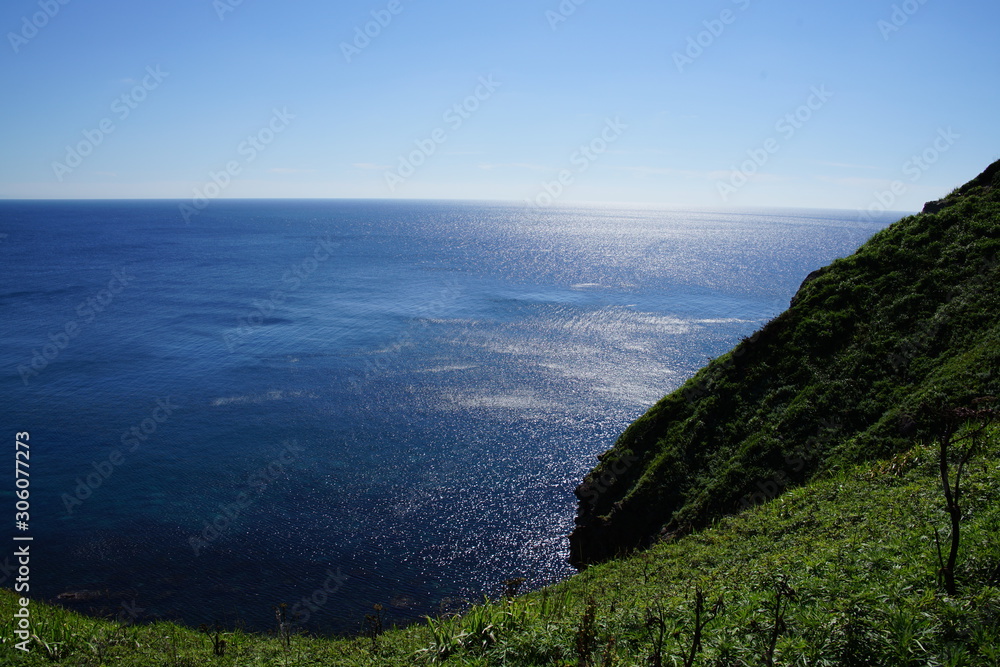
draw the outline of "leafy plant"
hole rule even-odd
[[[595,621],[596,617],[596,603],[592,597],[588,602],[576,631],[576,650],[578,667],[591,667],[591,657],[597,646],[597,634]]]
[[[365,616],[363,629],[364,635],[370,639],[371,643],[371,650],[375,652],[377,640],[383,631],[383,620],[382,616],[383,608],[381,604],[376,603],[373,607],[375,614],[368,614]]]
[[[204,624],[199,627],[199,630],[209,636],[213,647],[213,655],[223,657],[225,653],[227,642],[223,637],[222,629],[217,621],[214,626],[210,627]]]

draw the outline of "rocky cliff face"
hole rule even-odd
[[[731,351],[708,365],[630,426],[576,490],[579,505],[569,560],[578,567],[606,560],[667,537],[707,525],[713,519],[774,498],[788,488],[843,464],[887,456],[909,447],[926,430],[920,412],[929,402],[962,404],[975,397],[1000,393],[1000,160],[975,179],[938,202],[929,203],[922,214],[903,219],[875,236],[854,254],[808,276],[787,311]]]

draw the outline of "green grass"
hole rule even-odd
[[[773,665],[832,666],[1000,666],[1000,430],[995,429],[968,472],[963,540],[958,569],[960,589],[955,597],[946,596],[938,580],[934,529],[948,533],[934,447],[920,444],[901,455],[832,474],[701,531],[589,569],[557,585],[517,598],[481,605],[460,616],[447,616],[380,635],[373,650],[371,640],[293,636],[288,647],[276,636],[226,633],[226,656],[215,656],[209,635],[174,625],[124,626],[32,602],[35,639],[28,655],[12,649],[13,594],[0,595],[0,626],[5,664],[39,665],[220,666],[309,665],[380,666],[432,664],[471,665],[650,666],[658,643],[662,665],[682,665],[691,652],[696,592],[703,592],[705,617],[721,599],[716,618],[707,625],[693,665],[729,667],[764,664],[775,629],[776,590],[787,592],[773,649]]]

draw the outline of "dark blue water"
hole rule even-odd
[[[438,202],[216,201],[186,226],[174,202],[0,202],[1,425],[8,437],[21,430],[31,432],[32,594],[47,599],[73,592],[65,605],[100,614],[272,627],[274,604],[297,605],[304,625],[318,631],[355,631],[373,603],[383,603],[394,622],[502,591],[504,579],[523,576],[531,588],[569,575],[566,538],[575,516],[572,489],[627,424],[706,362],[783,310],[806,273],[852,251],[886,223],[861,224],[851,212],[774,210],[734,214],[626,209],[528,209],[517,206]],[[13,482],[7,480],[2,498],[13,516]]]

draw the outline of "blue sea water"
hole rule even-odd
[[[176,202],[0,202],[1,425],[7,435],[31,432],[31,594],[44,600],[74,592],[64,603],[76,609],[126,618],[235,623],[259,630],[274,627],[274,604],[287,603],[305,627],[322,632],[355,632],[374,603],[385,605],[390,624],[502,592],[504,579],[525,577],[532,588],[572,574],[565,560],[576,506],[571,490],[626,426],[705,363],[779,314],[808,272],[852,251],[892,219],[867,223],[850,211],[764,210],[724,213],[607,208],[530,208],[486,202],[216,201],[185,225]],[[13,480],[0,490],[13,519]],[[0,567],[0,586],[13,587],[13,576]]]

